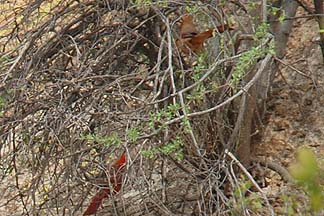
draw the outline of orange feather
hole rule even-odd
[[[184,15],[181,20],[180,29],[180,39],[176,39],[176,44],[179,50],[185,54],[185,55],[189,55],[190,52],[198,53],[203,48],[204,44],[204,43],[208,38],[213,37],[213,35],[217,28],[217,32],[222,33],[226,30],[233,30],[233,28],[227,25],[217,26],[216,29],[210,29],[206,31],[200,33],[197,29],[195,24],[193,21],[193,17],[190,15]]]

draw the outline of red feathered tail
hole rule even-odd
[[[110,183],[113,187],[113,191],[111,192],[109,188],[100,189],[95,195],[92,199],[89,205],[83,215],[85,216],[88,215],[95,214],[100,206],[101,206],[103,199],[108,198],[108,197],[117,193],[120,191],[122,183],[122,171],[126,164],[126,157],[124,153],[120,158],[120,159],[116,161],[112,167],[111,172],[112,170],[112,176],[110,179]],[[109,185],[106,186],[109,187]]]

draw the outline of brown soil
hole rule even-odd
[[[297,19],[294,23],[294,27],[290,36],[287,49],[287,54],[283,60],[284,62],[280,67],[280,71],[275,80],[268,105],[268,111],[270,115],[269,122],[266,127],[262,142],[256,146],[256,155],[268,161],[273,161],[287,168],[291,162],[293,162],[296,150],[301,147],[307,147],[313,150],[318,158],[320,166],[324,168],[324,91],[324,70],[322,54],[320,48],[317,42],[319,39],[319,28],[317,23],[312,19]],[[265,189],[269,196],[277,198],[286,192],[292,189],[283,182],[279,175],[272,172],[267,174],[266,181],[268,185]],[[297,16],[305,15],[304,9],[299,9]]]

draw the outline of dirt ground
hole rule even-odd
[[[324,169],[324,74],[324,69],[322,55],[320,48],[317,42],[319,39],[319,28],[315,20],[309,19],[297,19],[294,23],[294,27],[290,36],[287,49],[287,53],[280,66],[280,72],[277,76],[274,83],[268,105],[268,111],[270,116],[269,121],[266,127],[262,142],[257,146],[256,155],[269,161],[273,161],[287,168],[294,160],[296,150],[301,147],[307,147],[313,150],[318,158],[320,166]],[[265,189],[270,196],[278,197],[283,191],[292,189],[285,185],[279,176],[273,172],[267,175],[266,181],[268,185]],[[297,16],[305,15],[305,12],[300,7]]]

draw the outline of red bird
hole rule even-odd
[[[126,164],[126,158],[125,154],[122,154],[120,158],[112,165],[110,172],[112,177],[110,177],[109,182],[108,184],[107,182],[106,188],[101,188],[95,195],[92,199],[89,205],[83,215],[85,216],[88,215],[95,214],[100,206],[101,206],[102,200],[106,198],[109,198],[109,196],[117,194],[120,190],[122,185],[123,177],[123,172],[125,168]],[[113,189],[112,191],[109,189]]]
[[[182,51],[185,55],[189,55],[190,52],[198,53],[203,47],[205,40],[211,37],[213,37],[213,35],[216,30],[216,29],[210,29],[206,31],[200,33],[197,29],[196,26],[193,21],[193,17],[190,15],[185,15],[181,18],[180,31],[180,39],[176,39],[176,44],[180,51]],[[217,28],[217,32],[222,33],[226,30],[233,30],[233,28],[225,24],[225,25],[215,27]]]

